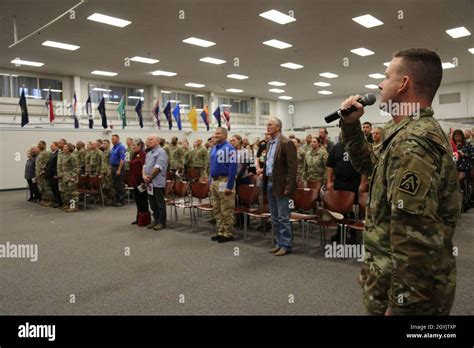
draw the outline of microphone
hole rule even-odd
[[[352,106],[348,109],[340,109],[332,113],[325,117],[325,119],[326,123],[330,123],[336,120],[357,110],[354,106]],[[373,93],[369,93],[364,96],[363,97],[358,99],[357,102],[363,105],[364,107],[368,105],[372,105],[376,102],[376,97]]]

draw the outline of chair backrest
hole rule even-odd
[[[257,181],[257,176],[253,174],[250,174],[249,176],[249,180],[250,179],[252,184],[255,185],[256,185]]]
[[[98,191],[100,190],[100,186],[102,182],[102,178],[98,176],[90,176],[89,179],[90,184],[92,188],[93,189]]]
[[[258,203],[259,193],[260,195],[261,188],[257,186],[252,184],[253,185],[240,185],[238,191],[238,198],[240,202],[244,203],[249,206]]]
[[[90,185],[90,178],[89,176],[85,176],[79,175],[78,184],[78,188],[83,188]]]
[[[174,179],[174,175],[173,172],[169,171],[167,171],[166,179],[168,180],[172,180]]]
[[[188,191],[189,187],[189,182],[183,181],[176,181],[174,184],[174,193],[176,197],[183,197],[187,196]]]
[[[165,191],[165,196],[171,196],[173,192],[174,183],[176,183],[172,180],[166,180]]]
[[[194,168],[190,168],[189,170],[188,168],[187,174],[188,178],[192,179],[196,179],[199,178],[199,170]]]
[[[305,184],[304,180],[300,179],[297,179],[297,183],[296,184],[297,188],[305,188]]]
[[[204,199],[208,197],[209,193],[209,184],[206,182],[194,182],[191,184],[191,188],[192,196],[198,199]]]
[[[368,192],[359,192],[358,196],[359,212],[360,215],[363,216],[365,215],[366,206],[368,199]]]
[[[338,190],[328,190],[324,191],[323,200],[324,208],[332,211],[337,212],[342,214],[347,213],[352,211],[352,207],[354,203],[355,198],[355,194],[354,192]]]
[[[319,191],[311,188],[297,188],[295,192],[293,193],[292,198],[294,200],[295,208],[302,210],[313,210],[316,206],[316,201],[319,195]]]
[[[307,183],[307,187],[313,189],[317,190],[319,192],[321,188],[322,184],[322,183],[317,181],[313,181],[309,180]]]

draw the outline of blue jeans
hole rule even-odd
[[[272,182],[268,181],[267,184],[267,192],[269,204],[273,227],[275,232],[277,242],[276,246],[287,250],[291,250],[292,246],[292,229],[290,221],[290,211],[289,202],[290,198],[285,196],[283,197],[274,197],[272,187]]]

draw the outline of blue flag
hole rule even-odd
[[[86,102],[85,106],[85,110],[88,117],[89,127],[89,129],[93,129],[94,121],[93,122],[92,110],[91,101],[90,96],[89,96]]]
[[[139,121],[140,128],[143,128],[143,123],[142,106],[142,102],[140,98],[136,105],[135,110],[137,114]]]
[[[173,115],[178,125],[178,129],[181,130],[182,130],[181,120],[180,113],[180,108],[179,103],[178,103],[173,111]]]
[[[103,96],[98,106],[98,110],[101,116],[102,121],[102,125],[105,130],[108,127],[107,122],[106,111],[105,104],[105,100]]]
[[[157,100],[154,107],[153,106],[152,112],[156,119],[158,129],[162,130],[161,129],[161,127],[159,114],[160,110],[159,105],[159,99],[157,99]]]
[[[22,118],[21,121],[21,127],[23,127],[27,124],[29,123],[29,117],[27,107],[26,99],[24,89],[22,89],[22,91],[21,96],[19,101],[19,105],[21,109]]]
[[[221,127],[221,113],[219,105],[216,110],[215,110],[213,114],[215,117],[218,123],[218,127]]]
[[[170,131],[172,128],[172,124],[171,109],[171,105],[169,101],[163,111],[164,115],[165,113],[166,119],[168,120],[169,126]]]

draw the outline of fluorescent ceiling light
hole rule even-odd
[[[472,34],[464,27],[457,27],[459,28],[455,28],[447,30],[445,32],[453,38],[458,38],[468,36]]]
[[[67,50],[74,51],[80,48],[80,46],[69,44],[52,41],[46,40],[48,41],[43,42],[42,45],[45,46],[62,49]]]
[[[62,93],[62,90],[58,89],[51,89],[51,92]],[[47,88],[45,88],[41,90],[48,92],[49,92],[49,89]]]
[[[139,62],[149,64],[154,64],[159,62],[159,60],[150,58],[136,56],[129,59],[132,61]]]
[[[329,72],[323,72],[325,73],[320,73],[319,76],[327,78],[337,78],[338,76],[339,75]]]
[[[141,99],[144,97],[136,96],[128,96],[129,99]]]
[[[279,96],[279,99],[288,100],[290,100],[294,98],[290,96],[289,96]]]
[[[137,91],[141,93],[144,93],[144,89],[138,89]]]
[[[39,96],[29,95],[25,95],[26,98],[41,99],[41,97]]]
[[[110,76],[115,76],[119,74],[114,72],[103,71],[95,70],[96,71],[92,71],[91,74],[97,75]]]
[[[274,93],[284,93],[285,91],[286,90],[275,88],[273,88],[268,90],[271,92]]]
[[[22,60],[17,58],[17,59],[12,60],[11,63],[18,65],[25,65],[29,66],[40,67],[44,65],[44,63],[31,61]]]
[[[332,91],[324,90],[320,90],[322,91],[318,91],[318,93],[324,95],[329,95],[334,93]]]
[[[214,64],[218,65],[226,63],[226,61],[224,60],[219,59],[210,57],[203,57],[205,58],[201,58],[200,61],[203,62]]]
[[[375,79],[380,79],[385,78],[385,75],[378,73],[372,73],[374,74],[369,74],[369,77]]]
[[[187,83],[184,85],[188,87],[201,88],[206,86],[203,84],[196,83],[190,82],[188,83]]]
[[[181,101],[177,100],[169,100],[169,102],[174,103],[178,103]]]
[[[373,55],[374,53],[374,52],[362,47],[359,48],[350,50],[352,51],[351,52],[360,56],[366,56]]]
[[[290,16],[276,10],[273,9],[259,14],[262,17],[275,22],[282,25],[292,22],[296,21],[296,19]]]
[[[193,37],[189,37],[189,38],[183,40],[182,42],[198,46],[203,47],[209,47],[215,45],[216,43],[209,41]]]
[[[177,74],[178,73],[165,71],[157,70],[150,73],[155,76],[176,76]]]
[[[295,69],[299,69],[303,68],[303,65],[301,65],[294,63],[289,62],[281,64],[281,66],[287,68],[295,70]]]
[[[378,85],[372,84],[368,84],[364,86],[367,88],[370,89],[378,89]]]
[[[132,23],[132,22],[114,17],[109,16],[97,13],[93,14],[87,18],[89,20],[98,22],[106,24],[123,28],[124,27]]]
[[[474,48],[469,48],[468,51],[472,54],[474,54]]]
[[[196,94],[195,97],[200,97],[204,98],[204,95],[198,94]]]
[[[224,107],[228,107],[231,108],[232,106],[233,105],[225,104],[221,104],[220,106]]]
[[[277,86],[285,86],[286,84],[287,83],[276,81],[275,81],[268,82],[268,85]]]
[[[171,92],[170,91],[166,91],[162,90],[161,93],[166,94],[171,94]]]
[[[448,69],[455,68],[455,65],[453,63],[449,62],[445,62],[443,63],[442,64],[442,68],[444,69]]]
[[[241,89],[230,88],[225,90],[228,92],[236,93],[240,93],[244,91]]]
[[[331,85],[330,83],[324,82],[315,82],[314,85],[316,86],[323,87],[327,87]]]
[[[189,107],[189,105],[187,104],[180,104],[180,107],[186,108],[184,107]]]
[[[241,80],[248,79],[248,76],[237,74],[230,74],[226,76],[229,78]]]
[[[292,47],[292,45],[282,41],[274,39],[271,39],[273,40],[269,40],[262,43],[265,44],[265,45],[280,49],[285,49],[291,47]]]
[[[110,92],[112,92],[112,90],[103,88],[99,88],[97,87],[92,89],[93,91],[97,91]]]
[[[385,66],[388,67],[390,64],[390,62],[386,62],[382,64]]]
[[[383,22],[381,21],[369,14],[364,15],[352,18],[352,20],[361,25],[367,28],[375,27],[376,26],[383,25]]]

